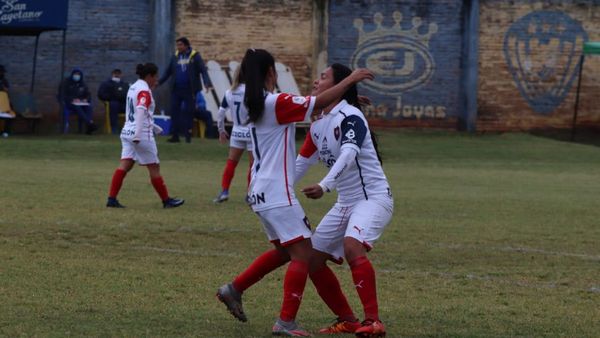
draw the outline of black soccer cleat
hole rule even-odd
[[[107,201],[106,207],[113,208],[125,208],[125,206],[119,203],[119,201],[115,198],[113,198],[109,197]]]
[[[163,201],[163,207],[166,208],[175,208],[180,206],[184,204],[185,201],[182,199],[174,198],[170,198],[170,197]]]

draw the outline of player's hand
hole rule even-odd
[[[359,104],[363,106],[370,106],[372,103],[369,97],[368,96],[358,95],[357,94],[358,102]]]
[[[229,139],[229,134],[225,131],[219,133],[219,140],[221,144],[226,144]]]
[[[350,77],[353,83],[357,83],[364,80],[372,80],[374,79],[374,75],[369,69],[363,68],[359,68],[355,70],[354,70],[349,77]]]
[[[302,189],[301,190],[302,194],[303,192],[307,198],[315,199],[319,199],[323,196],[324,192],[320,185],[316,184],[308,186]]]

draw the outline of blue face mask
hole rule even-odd
[[[77,82],[80,81],[81,77],[82,76],[78,74],[74,74],[72,77],[73,80]]]

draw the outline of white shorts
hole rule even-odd
[[[350,237],[355,239],[362,243],[368,250],[372,249],[374,243],[382,234],[384,229],[391,219],[393,211],[393,198],[388,195],[369,196],[369,200],[362,200],[352,205],[346,206],[342,206],[337,203],[334,206],[323,218],[317,227],[311,240],[314,249],[330,254],[337,263],[342,263],[344,255],[344,248],[343,243],[344,237]]]
[[[252,144],[250,132],[249,128],[241,127],[234,126],[231,133],[230,140],[230,147],[241,149],[245,149],[248,151],[252,151]]]
[[[257,213],[270,242],[278,242],[283,246],[290,245],[303,239],[307,239],[311,237],[310,224],[301,206],[297,203],[296,205],[280,207],[255,212]]]
[[[122,150],[121,159],[131,159],[137,162],[141,165],[155,164],[159,163],[158,155],[158,151],[154,140],[143,140],[136,144],[129,138],[121,137],[122,146]]]

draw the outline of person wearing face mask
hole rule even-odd
[[[100,84],[97,95],[100,100],[108,102],[109,108],[109,114],[111,130],[112,134],[118,134],[120,130],[118,119],[118,114],[125,114],[126,104],[126,99],[129,85],[121,79],[122,73],[120,69],[114,69],[111,74],[112,77]]]
[[[74,68],[69,77],[62,82],[59,94],[59,99],[69,111],[77,114],[81,120],[87,124],[86,134],[91,134],[98,129],[92,118],[91,98],[91,94],[87,86],[84,81],[82,69]],[[65,127],[63,131],[65,134],[68,130]]]

